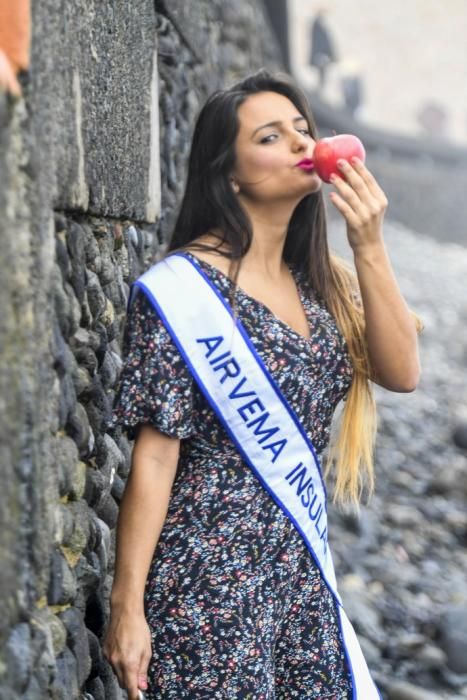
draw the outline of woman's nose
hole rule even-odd
[[[293,141],[293,149],[299,151],[307,149],[310,144],[310,137],[306,135],[296,132]]]

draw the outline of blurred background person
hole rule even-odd
[[[338,57],[334,42],[331,36],[330,31],[326,24],[325,14],[327,10],[321,6],[317,12],[311,26],[311,41],[310,64],[317,69],[319,78],[319,86],[320,90],[324,89],[326,83],[327,71],[331,64],[337,62]]]
[[[364,93],[361,64],[355,58],[347,58],[339,64],[340,76],[340,84],[344,106],[346,110],[355,118],[360,118],[364,99]]]
[[[438,101],[430,100],[422,104],[416,115],[418,124],[421,128],[421,134],[435,139],[444,138],[448,138],[448,115],[446,110]]]

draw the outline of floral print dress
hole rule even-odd
[[[125,360],[114,404],[112,429],[124,429],[132,440],[140,424],[149,423],[163,433],[181,440],[180,457],[166,518],[146,580],[145,611],[152,635],[152,658],[148,671],[149,688],[146,695],[149,700],[298,700],[325,699],[342,700],[353,697],[351,677],[346,661],[334,603],[299,532],[273,500],[243,460],[194,381],[176,347],[144,293],[138,291],[128,316],[125,334]],[[238,288],[236,292],[237,313],[257,351],[300,420],[319,456],[327,445],[333,411],[349,390],[353,372],[346,344],[324,304],[297,272],[293,272],[312,337],[307,340],[277,318],[267,307]],[[189,253],[228,301],[233,282],[216,268]]]

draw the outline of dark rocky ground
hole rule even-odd
[[[416,234],[399,224],[387,223],[385,227],[386,244],[401,288],[409,304],[422,318],[425,328],[420,340],[422,380],[413,394],[396,394],[376,387],[379,422],[376,455],[377,487],[370,504],[362,508],[360,517],[332,509],[331,537],[341,594],[361,640],[366,657],[385,698],[389,700],[467,699],[467,452],[454,444],[453,432],[457,425],[467,425],[467,248]],[[330,228],[331,248],[351,259],[343,224],[332,217]]]

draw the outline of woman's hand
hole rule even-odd
[[[331,182],[335,185],[337,192],[330,193],[330,198],[335,207],[339,210],[346,220],[349,243],[355,254],[359,248],[371,247],[382,242],[382,226],[385,211],[388,205],[387,198],[371,173],[358,158],[354,158],[351,163],[345,160],[339,160],[338,163],[342,176],[332,175]]]
[[[149,627],[143,613],[136,614],[126,611],[118,610],[112,611],[103,646],[104,657],[108,660],[117,676],[121,688],[127,690],[129,700],[138,700],[138,689],[145,690],[147,686],[147,670],[151,656],[151,637]]]

